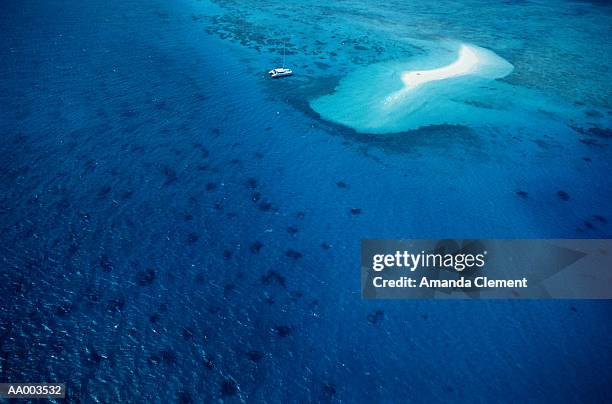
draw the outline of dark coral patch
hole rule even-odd
[[[272,204],[268,202],[261,202],[259,205],[259,209],[263,211],[270,211],[272,208]]]
[[[69,246],[68,248],[67,255],[68,257],[72,257],[76,255],[78,252],[80,248],[79,244],[76,241],[72,241]]]
[[[99,290],[93,286],[89,286],[85,291],[84,296],[88,303],[93,304],[97,303],[100,299],[102,294],[100,290]]]
[[[230,379],[225,379],[222,383],[220,388],[222,397],[223,396],[232,396],[236,395],[238,391],[238,387],[235,381],[234,381]]]
[[[177,403],[180,404],[189,404],[193,403],[193,400],[191,396],[188,392],[183,391],[179,391],[177,395]]]
[[[163,175],[167,178],[166,179],[164,185],[168,185],[175,182],[178,179],[177,174],[175,170],[168,166],[164,166],[162,170]]]
[[[525,191],[521,190],[517,190],[516,193],[516,195],[524,199],[528,198],[528,193]]]
[[[291,327],[285,325],[282,325],[274,327],[274,330],[277,335],[282,338],[284,338],[292,334],[293,331]]]
[[[177,357],[174,351],[170,350],[171,349],[161,350],[160,355],[161,359],[164,364],[168,365],[172,365],[176,363],[177,361]]]
[[[110,258],[106,255],[101,255],[99,258],[98,262],[100,267],[101,267],[102,271],[107,273],[112,271],[113,267],[113,265],[110,260]]]
[[[139,286],[148,286],[152,284],[154,282],[156,275],[155,271],[150,268],[142,271],[138,271],[136,275],[136,281]]]
[[[562,200],[564,201],[568,201],[570,198],[569,194],[566,192],[562,190],[559,190],[557,193],[558,197]]]
[[[87,359],[88,364],[91,365],[96,365],[100,363],[104,358],[104,356],[102,355],[93,348],[92,347],[89,351],[89,355]]]
[[[607,224],[607,219],[604,217],[600,215],[594,215],[593,218],[601,223]]]
[[[68,302],[62,302],[56,309],[55,311],[58,316],[62,317],[67,316],[71,312],[73,307],[72,303]]]
[[[612,138],[612,129],[608,128],[603,128],[596,126],[588,129],[587,134],[592,136],[596,136],[602,138]]]
[[[249,189],[253,189],[257,188],[257,180],[254,178],[249,178],[247,181],[247,186]]]
[[[196,243],[199,239],[200,235],[194,232],[192,232],[187,235],[187,242],[188,244],[192,244]]]
[[[336,393],[336,386],[332,383],[324,383],[323,386],[323,390],[325,394],[326,395],[330,397],[335,395]]]
[[[352,215],[357,215],[361,214],[362,210],[359,208],[351,208],[350,211]]]
[[[375,312],[368,314],[367,319],[371,324],[377,324],[384,319],[384,312],[381,310],[376,310]]]
[[[286,282],[284,277],[277,272],[273,270],[269,270],[261,279],[262,283],[267,285],[272,284],[276,284],[281,286],[284,287],[286,286]]]
[[[110,185],[105,185],[98,191],[97,196],[98,199],[103,199],[111,192],[112,188]]]
[[[585,111],[585,115],[589,117],[599,118],[604,116],[602,115],[604,114],[596,110],[590,109]]]
[[[115,313],[119,312],[123,309],[125,305],[125,300],[121,297],[120,297],[109,300],[106,307],[107,312],[111,313]]]
[[[250,251],[253,253],[259,253],[262,247],[263,247],[263,243],[257,240],[258,241],[253,242],[250,247]]]
[[[212,182],[210,182],[206,184],[206,191],[210,191],[214,190],[218,187],[216,183]]]
[[[248,359],[254,362],[259,362],[265,356],[263,352],[255,350],[251,350],[246,353]]]
[[[600,147],[598,148],[605,147],[605,146],[600,143],[595,139],[579,139],[579,143],[580,142],[588,146],[595,147]]]
[[[338,181],[336,184],[338,188],[347,188],[347,184],[346,183],[342,181]]]
[[[287,232],[291,235],[293,236],[294,235],[298,232],[298,228],[294,226],[290,226],[287,228]]]
[[[210,370],[214,369],[215,365],[214,359],[212,356],[208,355],[206,355],[206,356],[204,359],[204,365],[206,368],[206,369]]]
[[[285,254],[288,257],[296,260],[302,257],[304,255],[298,251],[292,249],[288,249]]]

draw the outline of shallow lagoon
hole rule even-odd
[[[11,380],[63,380],[71,396],[111,402],[137,398],[175,402],[227,400],[280,401],[385,401],[410,396],[424,402],[494,398],[601,401],[609,390],[610,305],[606,302],[366,302],[359,299],[358,239],[369,237],[610,237],[610,83],[606,78],[610,55],[610,9],[587,2],[395,2],[378,5],[362,1],[330,2],[123,2],[110,9],[105,2],[86,1],[60,7],[24,1],[5,3],[0,91],[2,190],[0,210],[2,267],[0,271],[2,371]],[[447,40],[473,44],[491,50],[514,66],[510,75],[486,83],[505,97],[485,97],[477,86],[470,105],[480,113],[455,122],[396,133],[365,133],[321,118],[309,103],[342,88],[343,81],[386,63],[422,60],[441,43]],[[284,37],[288,47],[287,63],[299,73],[290,80],[268,81],[264,72],[280,62]],[[159,380],[167,381],[167,388],[160,392]]]

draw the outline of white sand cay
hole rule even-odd
[[[450,64],[442,67],[428,70],[423,70],[405,71],[401,73],[401,79],[404,84],[403,88],[391,94],[385,99],[384,104],[387,107],[393,106],[410,91],[429,82],[443,80],[473,74],[492,79],[505,76],[512,70],[512,66],[507,62],[492,52],[482,48],[473,45],[461,44],[459,48],[457,59]]]
[[[468,74],[474,70],[478,65],[480,61],[476,50],[473,46],[465,45],[461,45],[457,60],[450,64],[440,68],[429,70],[412,71],[402,72],[401,79],[407,87],[412,88],[431,81],[442,80]]]
[[[350,127],[362,133],[395,133],[432,125],[475,125],[508,122],[506,111],[510,108],[515,95],[512,87],[496,80],[512,73],[513,65],[490,50],[470,44],[447,41],[433,44],[427,53],[404,61],[399,60],[370,65],[357,70],[344,77],[333,93],[316,98],[310,102],[311,107],[324,119]]]

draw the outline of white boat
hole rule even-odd
[[[292,69],[286,68],[284,67],[285,63],[285,43],[283,43],[283,62],[282,67],[273,69],[268,72],[269,75],[273,78],[277,78],[289,76],[293,75],[293,73]]]
[[[291,76],[294,72],[292,70],[287,68],[282,67],[280,68],[276,68],[269,71],[268,74],[273,78],[278,78],[287,76]]]

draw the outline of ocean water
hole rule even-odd
[[[366,238],[607,238],[612,234],[611,103],[612,8],[607,2],[527,1],[353,1],[126,1],[112,4],[99,0],[49,2],[4,0],[0,17],[0,326],[0,380],[66,382],[70,402],[304,402],[587,401],[603,401],[611,394],[612,307],[608,301],[363,301],[359,291],[359,240]],[[321,100],[379,100],[375,92],[381,88],[400,89],[402,70],[439,68],[454,59],[450,43],[480,46],[513,66],[510,74],[481,81],[468,76],[423,87],[425,109],[365,131],[358,123],[359,112],[316,107]],[[266,78],[266,71],[282,63],[283,45],[295,76],[280,81]]]

